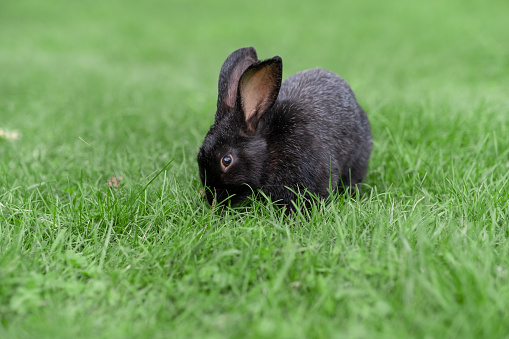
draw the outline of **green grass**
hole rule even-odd
[[[164,338],[169,337],[226,338],[379,338],[417,337],[424,338],[509,338],[509,75],[508,2],[503,0],[401,1],[245,2],[211,1],[3,1],[0,5],[0,129],[20,132],[19,140],[0,139],[0,338]],[[250,202],[244,209],[211,209],[199,196],[200,185],[195,155],[213,119],[217,77],[221,64],[231,51],[244,46],[255,45],[261,58],[282,56],[285,77],[305,68],[322,67],[338,73],[350,83],[369,116],[375,143],[361,203],[337,196],[315,206],[307,215],[297,214],[289,218],[266,202]],[[108,178],[123,177],[121,187],[110,189]]]

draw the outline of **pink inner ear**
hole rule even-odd
[[[255,60],[249,57],[244,60],[238,63],[235,67],[231,74],[228,88],[227,93],[225,100],[225,104],[232,110],[234,109],[236,101],[237,96],[238,86],[240,78],[244,72],[251,64],[255,62]]]
[[[277,80],[274,75],[273,66],[266,66],[257,71],[256,71],[251,74],[245,74],[242,79],[241,88],[242,107],[245,115],[245,121],[249,123],[252,118],[259,118],[269,107],[272,103]],[[250,129],[253,129],[249,126]]]

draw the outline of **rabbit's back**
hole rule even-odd
[[[336,171],[342,176],[343,181],[351,179],[354,184],[359,181],[366,175],[368,161],[371,151],[372,144],[370,127],[367,116],[358,103],[352,90],[344,79],[332,72],[322,69],[309,69],[298,73],[286,79],[282,84],[278,98],[279,102],[293,102],[300,107],[301,114],[305,115],[306,124],[300,125],[317,139],[315,143],[330,160],[331,174]]]
[[[368,122],[367,117],[359,105],[352,90],[345,80],[336,74],[326,70],[317,68],[302,71],[286,79],[282,84],[278,98],[281,101],[286,101],[297,102],[301,107],[305,108],[307,113],[313,116],[312,121],[316,122],[318,127],[326,128],[330,127],[335,130],[339,125],[342,129],[353,128],[358,125],[363,125]]]

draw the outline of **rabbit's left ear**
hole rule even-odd
[[[235,108],[237,97],[239,79],[247,68],[258,60],[256,50],[252,47],[245,47],[247,48],[242,48],[235,51],[228,56],[223,65],[220,72],[218,84],[218,90],[217,113],[216,118],[220,119]]]
[[[278,96],[281,85],[282,77],[282,59],[276,55],[275,57],[263,61],[257,62],[248,67],[242,75],[240,79],[238,93],[237,103],[240,107],[243,113],[246,124],[246,132],[251,135],[256,130],[259,120],[264,113],[273,106]]]

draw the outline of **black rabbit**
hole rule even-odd
[[[260,190],[277,203],[291,205],[291,201],[296,199],[297,192],[325,197],[330,194],[330,188],[343,192],[344,187],[351,187],[359,191],[358,185],[367,173],[368,163],[372,147],[372,137],[367,115],[359,105],[350,86],[339,76],[324,69],[309,69],[291,76],[282,83],[282,60],[278,56],[258,62],[256,51],[252,46],[234,51],[225,61],[219,74],[217,110],[214,122],[204,140],[197,157],[201,181],[205,187],[206,197],[209,203],[229,201],[234,204],[243,200],[253,192]]]

